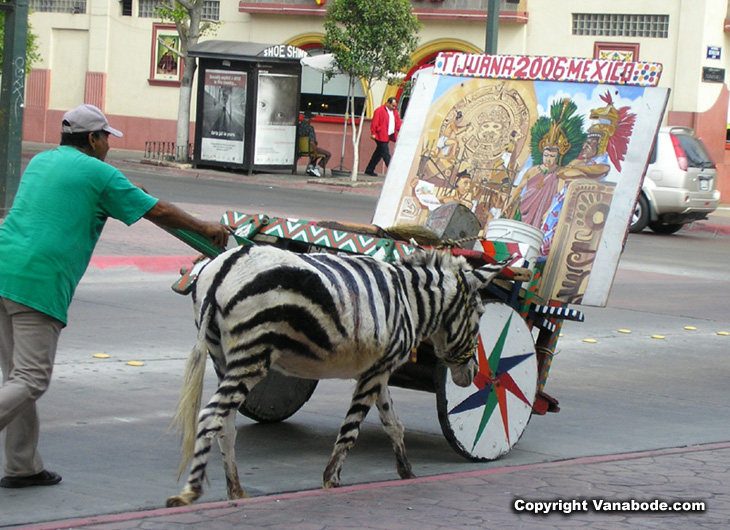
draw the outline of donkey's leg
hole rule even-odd
[[[359,435],[361,424],[381,391],[382,386],[386,386],[389,374],[378,374],[377,376],[359,380],[356,385],[348,412],[341,426],[332,454],[323,474],[323,488],[330,488],[339,487],[341,468],[348,453],[354,445]]]
[[[167,507],[185,506],[193,503],[202,495],[203,489],[202,485],[206,475],[206,465],[213,438],[217,437],[223,426],[223,420],[217,411],[219,396],[217,392],[198,416],[197,433],[194,448],[194,454],[190,468],[190,472],[185,487],[179,495],[168,498],[166,503]]]
[[[244,498],[249,497],[245,493],[240,483],[235,455],[235,442],[236,438],[235,419],[238,410],[251,389],[268,373],[269,357],[267,353],[266,355],[248,358],[241,358],[234,368],[232,361],[228,367],[228,372],[219,384],[218,395],[220,395],[217,405],[217,412],[221,419],[222,428],[218,436],[218,442],[222,455],[227,486],[228,500]]]
[[[235,448],[236,432],[235,423],[236,411],[232,410],[224,417],[223,429],[218,438],[218,441],[222,456],[226,478],[228,499],[230,500],[245,498],[249,496],[244,492],[240,482],[235,457]]]
[[[235,414],[250,389],[267,374],[267,367],[256,366],[252,371],[234,375],[229,372],[221,381],[217,391],[199,415],[196,439],[190,473],[186,485],[180,495],[167,499],[167,507],[188,505],[199,498],[203,491],[203,481],[206,477],[206,466],[213,438],[224,436],[223,440],[218,440],[223,453],[229,499],[246,497],[240,484],[235,459]]]
[[[390,438],[396,457],[396,465],[399,476],[403,479],[415,478],[410,464],[407,457],[404,441],[404,428],[395,411],[387,383],[381,387],[381,391],[377,400],[377,406],[380,418],[385,431]]]

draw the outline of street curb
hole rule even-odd
[[[191,266],[196,256],[192,255],[150,256],[112,256],[108,255],[106,256],[93,256],[89,264],[89,268],[103,270],[111,268],[124,267],[133,267],[145,272],[159,273],[178,272],[184,266]]]
[[[137,159],[128,159],[129,153],[122,150],[121,155],[112,151],[108,157],[106,162],[122,170],[126,168],[144,171],[146,165],[152,169],[165,171],[171,174],[190,177],[196,179],[203,178],[214,180],[233,182],[242,182],[266,186],[297,189],[314,189],[332,192],[376,195],[380,194],[384,179],[377,181],[360,181],[353,183],[348,178],[308,178],[304,180],[295,176],[290,179],[286,173],[281,173],[279,178],[272,178],[265,173],[251,175],[229,171],[218,171],[206,168],[194,168],[189,164],[181,164],[148,160],[143,158]],[[29,159],[42,150],[36,151],[26,151],[22,153],[23,158]],[[57,146],[49,145],[48,150]]]
[[[627,453],[579,457],[570,459],[469,471],[402,480],[397,480],[360,484],[332,489],[319,489],[268,495],[237,500],[231,500],[197,504],[178,508],[163,508],[141,511],[96,516],[29,526],[18,526],[17,530],[60,530],[105,524],[112,524],[135,520],[142,520],[171,515],[178,515],[203,511],[208,512],[221,509],[243,507],[247,505],[281,501],[291,499],[312,498],[324,496],[343,496],[349,493],[384,488],[394,488],[432,482],[439,482],[474,477],[516,473],[526,471],[536,471],[576,465],[590,465],[673,455],[726,449],[730,448],[730,442],[717,442],[700,445],[675,447]]]
[[[684,228],[681,232],[698,232],[709,233],[718,236],[730,236],[730,226],[717,224],[704,221],[697,221]]]

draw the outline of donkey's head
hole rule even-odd
[[[491,264],[472,270],[463,260],[458,262],[458,266],[453,268],[445,287],[444,311],[441,317],[441,324],[431,337],[436,354],[450,369],[454,383],[459,386],[465,387],[471,384],[478,370],[476,356],[479,334],[479,321],[484,309],[480,292],[513,258],[492,265]]]

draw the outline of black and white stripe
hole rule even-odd
[[[504,266],[507,262],[472,270],[463,259],[441,251],[419,252],[397,263],[384,263],[365,256],[341,256],[330,254],[299,254],[260,244],[230,250],[209,263],[198,278],[193,295],[199,336],[187,365],[185,380],[176,418],[184,434],[185,464],[192,459],[190,474],[182,494],[168,499],[168,506],[188,504],[200,497],[211,440],[217,437],[224,456],[229,498],[244,497],[238,478],[233,450],[235,439],[235,414],[251,388],[273,368],[295,376],[311,379],[352,378],[358,381],[323,477],[324,487],[338,487],[341,467],[358,436],[363,419],[374,404],[394,447],[399,475],[404,478],[413,476],[403,442],[403,427],[394,410],[387,383],[391,373],[408,360],[411,351],[427,338],[432,339],[436,353],[451,368],[454,381],[465,386],[471,383],[476,366],[474,354],[482,305],[478,293]],[[220,382],[215,394],[198,415],[206,355],[210,353]]]

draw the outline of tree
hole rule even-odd
[[[322,46],[333,53],[338,69],[349,76],[351,81],[359,77],[364,83],[366,89],[365,100],[369,98],[374,81],[397,78],[411,64],[410,55],[418,46],[417,34],[421,26],[413,12],[410,0],[335,0],[328,7],[324,23],[325,35]],[[353,163],[351,180],[356,182],[359,162],[359,148],[366,108],[363,106],[359,124],[356,128],[354,112],[352,116],[352,131]],[[354,110],[354,91],[350,89],[350,108]]]
[[[29,74],[34,64],[41,60],[41,57],[38,51],[37,35],[32,30],[32,26],[28,22],[26,45],[26,56],[25,73]],[[5,12],[0,10],[0,66],[3,61],[3,53],[5,33]]]
[[[193,80],[196,69],[196,60],[188,55],[188,50],[197,43],[200,37],[206,34],[214,32],[220,23],[210,20],[203,19],[204,0],[159,0],[157,15],[164,21],[175,23],[180,39],[179,51],[169,47],[161,40],[160,44],[179,57],[183,64],[183,70],[180,89],[179,98],[176,140],[176,162],[189,162],[189,151],[187,147],[189,142],[190,112]]]

